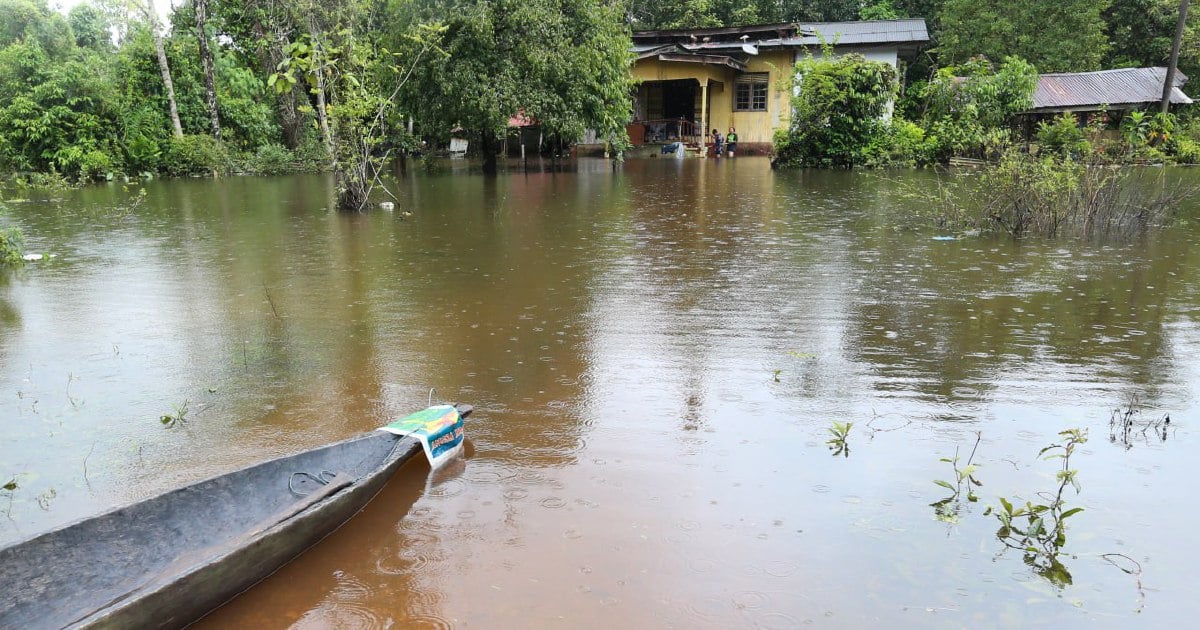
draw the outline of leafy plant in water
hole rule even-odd
[[[1054,156],[1035,157],[1012,148],[1004,152],[998,162],[969,177],[962,176],[940,180],[938,187],[917,194],[941,214],[935,220],[940,227],[1002,232],[1016,238],[1031,236],[1053,237],[1074,236],[1101,240],[1130,238],[1169,223],[1177,206],[1195,192],[1196,187],[1182,180],[1169,180],[1162,169],[1114,168],[1110,157],[1092,151],[1085,163]]]
[[[23,233],[19,227],[12,227],[0,229],[0,265],[14,265],[22,263],[24,238]]]
[[[186,400],[180,405],[175,407],[174,414],[167,414],[160,417],[160,422],[168,428],[173,428],[179,425],[186,425],[187,421],[186,417],[188,412],[188,405],[190,401]]]
[[[999,498],[1001,508],[988,507],[984,514],[995,514],[1001,525],[996,536],[1007,548],[1022,551],[1024,562],[1038,574],[1057,586],[1062,587],[1072,584],[1072,576],[1058,558],[1066,542],[1066,519],[1082,511],[1081,507],[1067,509],[1062,495],[1069,484],[1078,493],[1080,489],[1076,471],[1070,467],[1070,459],[1079,445],[1087,442],[1087,430],[1075,428],[1060,432],[1061,442],[1049,445],[1039,452],[1039,458],[1047,460],[1061,459],[1061,466],[1055,476],[1059,484],[1054,493],[1037,493],[1044,502],[1026,501],[1024,505],[1016,506],[1004,497]]]
[[[1136,149],[1145,145],[1149,142],[1151,130],[1152,118],[1144,112],[1138,111],[1133,111],[1126,115],[1121,124],[1121,131],[1127,143],[1132,147]]]
[[[1171,423],[1169,414],[1165,414],[1160,418],[1152,420],[1139,420],[1142,412],[1138,397],[1134,394],[1124,409],[1118,408],[1113,410],[1110,417],[1110,442],[1114,444],[1121,444],[1127,450],[1131,449],[1139,433],[1148,444],[1152,437],[1160,443],[1166,443]]]
[[[832,451],[834,456],[841,455],[848,458],[849,452],[849,446],[847,442],[848,435],[853,425],[853,422],[842,423],[834,420],[831,427],[827,429],[832,436],[826,443]]]
[[[981,439],[981,432],[977,431],[975,443],[969,456],[963,466],[959,467],[959,455],[957,446],[954,458],[940,458],[939,461],[951,464],[954,474],[954,482],[935,478],[934,483],[952,492],[950,496],[931,504],[934,509],[936,518],[941,521],[953,524],[958,522],[961,508],[961,500],[965,486],[967,501],[973,503],[978,501],[978,497],[974,492],[973,488],[983,486],[973,475],[979,466],[972,463]]]

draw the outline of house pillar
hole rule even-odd
[[[706,156],[708,121],[708,80],[705,79],[701,81],[701,111],[698,134],[699,136],[698,143],[700,148],[699,155],[702,157]]]

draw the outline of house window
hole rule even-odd
[[[767,111],[768,73],[748,73],[739,75],[735,80],[735,102],[734,111]]]

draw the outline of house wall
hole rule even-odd
[[[736,92],[735,79],[738,73],[729,67],[646,59],[636,63],[631,71],[635,80],[643,82],[692,79],[709,85],[708,119],[705,124],[706,131],[717,127],[725,135],[731,126],[737,129],[740,143],[747,145],[770,145],[775,130],[788,127],[791,116],[790,92],[787,88],[790,82],[780,80],[792,74],[795,62],[806,52],[793,50],[770,50],[748,58],[746,73],[768,73],[768,95],[767,112],[734,112]],[[890,47],[860,47],[847,46],[835,48],[834,54],[859,53],[871,60],[886,62],[896,68],[898,62],[897,49]],[[639,106],[644,113],[646,91],[639,91]],[[696,107],[697,116],[702,111],[698,89]],[[885,117],[890,118],[893,105],[889,102]],[[812,54],[821,55],[821,50],[813,50]]]
[[[715,102],[713,123],[723,134],[727,133],[730,126],[736,127],[740,143],[770,143],[775,129],[786,127],[790,121],[791,108],[785,85],[781,85],[780,79],[790,73],[794,63],[792,51],[765,51],[750,58],[747,63],[747,73],[768,72],[768,93],[767,112],[734,112],[735,89],[732,76],[719,104]]]
[[[899,71],[899,59],[897,49],[888,47],[863,48],[846,46],[835,48],[832,56],[837,57],[848,54],[860,54],[869,61],[873,61],[887,63]],[[823,58],[827,55],[819,49],[812,49],[806,52],[802,49],[795,53],[796,61],[800,61],[806,54],[811,54],[818,58]],[[882,119],[890,121],[894,111],[894,98],[887,102]],[[793,89],[798,93],[800,78],[797,74]]]

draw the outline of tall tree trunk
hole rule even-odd
[[[143,0],[142,9],[151,29],[154,40],[159,66],[166,92],[175,137],[183,137],[183,131],[179,117],[173,84],[161,32],[157,12],[150,0]]]
[[[261,21],[255,20],[252,28],[260,43],[256,48],[256,55],[265,77],[277,72],[280,63],[283,59],[283,47],[289,43],[283,25],[275,24],[273,34],[268,36],[266,27]],[[300,118],[296,106],[297,99],[296,92],[297,88],[281,92],[276,92],[275,96],[277,113],[279,118],[284,144],[290,151],[299,148],[301,134]]]
[[[1190,0],[1181,0],[1177,25],[1165,78],[1161,108],[1162,113],[1168,113],[1170,105],[1170,99],[1174,86],[1174,80],[1184,32]]]
[[[484,131],[481,135],[481,149],[483,160],[482,170],[485,175],[497,175],[497,144],[495,136],[491,131]]]
[[[313,43],[315,63],[314,73],[316,78],[317,115],[322,138],[329,156],[331,168],[337,169],[337,162],[334,147],[334,142],[328,119],[326,87],[324,68],[324,52],[317,34],[316,26],[310,17],[310,36]]]
[[[213,56],[209,43],[206,27],[208,0],[195,0],[194,5],[197,28],[197,34],[203,70],[206,95],[206,101],[210,116],[213,137],[219,140],[221,136],[221,132],[215,87],[215,73]]]

